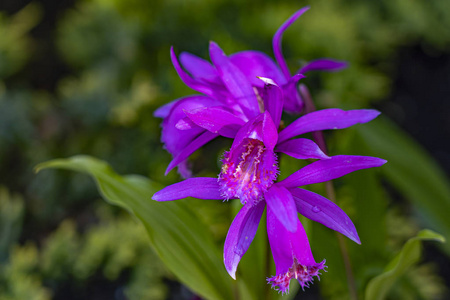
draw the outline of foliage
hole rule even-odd
[[[31,41],[27,33],[41,20],[41,9],[35,4],[30,4],[11,18],[8,18],[0,12],[0,35],[2,38],[0,41],[0,79],[5,78],[13,74],[22,68],[25,64],[30,55]]]
[[[43,42],[39,27],[47,13],[43,7],[34,3],[11,15],[0,11],[0,183],[6,187],[0,189],[0,251],[1,267],[0,299],[49,299],[73,280],[82,287],[92,284],[97,275],[120,286],[126,276],[126,295],[131,299],[163,299],[169,292],[161,281],[162,277],[173,279],[149,247],[145,231],[129,216],[124,216],[99,202],[95,186],[85,176],[46,171],[34,176],[31,170],[38,162],[80,154],[88,154],[109,162],[118,173],[135,173],[151,178],[151,185],[147,179],[117,175],[102,163],[92,160],[82,168],[98,167],[95,177],[104,172],[114,180],[137,189],[138,195],[109,199],[135,213],[141,211],[125,202],[135,198],[140,205],[151,206],[145,213],[155,213],[150,197],[157,186],[169,184],[179,179],[174,171],[166,177],[162,175],[170,159],[159,143],[159,120],[151,116],[156,107],[192,92],[182,84],[172,67],[168,53],[172,44],[178,52],[188,51],[206,58],[207,41],[214,40],[228,53],[254,48],[271,54],[271,37],[278,26],[301,5],[311,4],[311,10],[286,32],[283,42],[284,53],[293,71],[306,61],[320,57],[330,57],[350,61],[350,68],[335,74],[311,74],[304,81],[311,89],[318,108],[337,107],[348,109],[378,105],[392,94],[400,50],[418,46],[431,55],[450,53],[450,2],[446,0],[423,1],[419,0],[347,1],[342,0],[288,1],[210,1],[78,0],[61,14],[48,33],[52,40]],[[380,156],[390,162],[381,169],[348,176],[336,182],[338,203],[354,221],[362,242],[361,246],[347,243],[360,297],[364,295],[366,286],[382,275],[387,264],[422,227],[430,228],[449,238],[449,181],[447,175],[420,145],[389,120],[385,119],[327,136],[331,154],[357,154]],[[146,228],[153,246],[175,276],[194,291],[204,296],[230,295],[232,290],[259,300],[265,293],[266,248],[263,227],[242,262],[237,284],[227,278],[220,258],[221,244],[233,216],[232,204],[202,202],[190,199],[165,209],[167,214],[175,212],[190,222],[199,219],[192,232],[181,231],[177,235],[199,235],[211,245],[210,264],[202,260],[194,244],[184,255],[191,258],[191,265],[204,280],[204,285],[193,283],[187,264],[175,260],[176,253],[161,250],[181,241],[171,240],[163,242],[159,224],[147,223]],[[319,286],[321,295],[329,299],[348,299],[344,268],[335,236],[326,228],[302,220],[308,232],[316,259],[326,258],[329,267]],[[438,274],[444,272],[428,260],[426,264],[407,269],[390,292],[391,297],[408,294],[437,299],[446,297]],[[218,174],[218,155],[229,146],[227,141],[220,140],[197,152],[193,158],[194,172],[202,176]],[[62,72],[54,76],[52,63],[45,69],[34,70],[37,62],[49,59],[55,59]],[[301,167],[284,157],[280,168],[293,171]],[[447,243],[435,250],[448,262],[450,247]],[[418,289],[417,281],[424,282],[432,291]],[[54,45],[56,55],[49,55],[43,50]],[[73,166],[80,160],[58,161]],[[323,185],[310,187],[322,194]],[[103,189],[104,197],[111,198]]]
[[[386,266],[385,272],[372,279],[368,284],[366,290],[366,295],[365,299],[371,300],[380,299],[384,299],[389,290],[398,278],[405,273],[407,269],[418,261],[420,257],[420,251],[421,241],[428,240],[433,240],[443,242],[446,240],[440,235],[428,230],[423,230],[415,237],[410,239],[404,246],[400,253]]]
[[[5,261],[8,255],[9,247],[17,241],[21,232],[22,222],[24,211],[24,204],[23,200],[21,196],[16,194],[12,194],[4,187],[0,186],[0,257],[0,261]]]
[[[167,290],[162,281],[163,277],[172,278],[149,246],[143,229],[136,221],[124,216],[115,216],[109,207],[103,205],[98,207],[96,215],[99,223],[90,227],[83,235],[78,234],[75,222],[69,219],[63,221],[57,229],[47,237],[42,246],[38,248],[35,243],[29,242],[22,246],[16,245],[8,251],[9,262],[0,268],[0,299],[28,299],[45,300],[66,293],[71,290],[81,293],[91,285],[102,283],[98,280],[92,280],[100,274],[104,281],[123,282],[123,277],[127,272],[125,285],[122,292],[129,299],[165,299]],[[8,209],[2,208],[1,213],[7,213]],[[63,282],[72,282],[69,286]]]

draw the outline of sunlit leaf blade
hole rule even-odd
[[[406,272],[408,268],[417,263],[421,255],[421,242],[425,240],[432,240],[441,242],[445,242],[444,237],[430,230],[422,230],[416,237],[412,238],[405,244],[400,252],[386,267],[385,272],[372,279],[368,284],[366,289],[365,296],[365,300],[380,300],[385,299],[385,297],[396,280]]]
[[[440,232],[445,236],[450,236],[450,219],[447,214],[450,210],[450,185],[449,180],[439,167],[427,153],[404,132],[391,122],[385,118],[380,118],[371,124],[366,124],[357,128],[358,132],[372,151],[373,156],[374,155],[385,159],[389,161],[379,170],[384,173],[391,184],[399,190],[409,200],[417,207],[417,211],[424,217],[425,221],[429,227]],[[450,245],[444,245],[447,253],[450,253]]]
[[[149,235],[152,245],[166,265],[181,281],[195,292],[208,299],[232,299],[231,280],[225,270],[222,260],[222,251],[214,243],[211,235],[206,226],[202,225],[191,209],[182,202],[161,203],[151,200],[151,195],[161,187],[144,177],[134,175],[120,176],[113,171],[105,162],[86,156],[76,156],[71,158],[54,160],[40,164],[36,167],[37,171],[47,168],[57,168],[73,170],[89,174],[94,178],[104,199],[127,210],[137,217],[144,225]]]

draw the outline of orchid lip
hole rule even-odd
[[[275,153],[268,150],[260,140],[249,137],[243,140],[242,143],[224,154],[222,169],[218,179],[224,199],[228,199],[236,197],[240,199],[243,204],[248,203],[256,204],[262,200],[265,192],[267,191],[276,179],[278,173],[277,158]]]

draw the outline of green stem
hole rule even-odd
[[[350,297],[353,300],[357,300],[358,298],[356,285],[352,269],[349,255],[345,240],[343,236],[337,232],[335,232],[340,250],[343,260],[346,273],[348,286]],[[328,198],[333,202],[336,203],[335,190],[332,181],[327,181],[329,182],[325,182],[326,193]]]
[[[265,253],[265,263],[266,263],[265,268],[266,270],[265,269],[266,278],[270,277],[271,275],[271,257],[270,244],[268,239],[267,232],[266,231],[265,244],[266,242]],[[265,287],[265,298],[266,300],[270,300],[271,298],[271,288],[270,284],[266,284]],[[265,214],[264,220],[265,218],[265,223],[263,224],[267,224],[267,214]]]
[[[350,299],[357,300],[358,298],[356,285],[352,270],[349,253],[344,239],[342,235],[335,231],[343,261],[346,273]],[[305,85],[301,84],[299,87],[299,91],[305,104],[305,109],[306,113],[317,111],[311,97],[310,93]],[[326,142],[324,137],[322,131],[312,132],[313,138],[318,145],[325,154],[328,154]],[[336,203],[336,199],[334,186],[332,181],[327,181],[329,182],[325,182],[325,186],[326,192],[328,199],[335,203]]]

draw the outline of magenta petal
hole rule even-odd
[[[274,123],[269,113],[267,111],[263,113],[262,133],[263,135],[263,142],[266,147],[269,151],[273,151],[278,141],[278,134],[277,127]]]
[[[275,126],[271,118],[269,113],[266,111],[249,121],[243,126],[239,130],[236,135],[233,142],[231,149],[232,150],[240,145],[244,140],[249,138],[258,140],[263,142],[265,146],[268,150],[273,152],[273,150],[277,142],[278,138],[277,128]]]
[[[341,208],[331,201],[322,196],[307,190],[296,188],[288,190],[292,193],[298,212],[304,216],[312,220],[320,223],[331,229],[341,233],[360,245],[361,243],[355,227],[351,220]]]
[[[220,99],[224,98],[223,94],[225,90],[219,89],[215,86],[213,88],[210,84],[198,80],[193,78],[188,74],[184,70],[179,63],[172,46],[171,48],[171,54],[170,52],[172,62],[175,69],[178,74],[182,80],[186,85],[192,89],[209,96]]]
[[[386,160],[374,157],[365,156],[337,155],[339,156],[334,156],[329,159],[314,162],[299,170],[280,182],[279,184],[287,188],[299,187],[300,186],[328,181],[338,178],[355,171],[368,168],[378,167],[386,163]]]
[[[186,160],[178,164],[178,168],[177,170],[180,175],[183,179],[192,178],[192,173],[190,161]]]
[[[211,63],[205,60],[190,53],[186,52],[182,52],[179,57],[181,63],[186,70],[196,79],[204,80],[210,82],[217,84],[222,84],[219,76],[217,71]]]
[[[180,119],[175,125],[176,128],[180,130],[187,130],[199,127],[187,117]]]
[[[311,71],[337,71],[347,67],[347,62],[334,60],[330,59],[318,59],[308,63],[299,70],[298,73],[305,73]]]
[[[199,126],[213,133],[217,133],[233,139],[239,129],[245,123],[242,119],[238,117],[226,110],[220,107],[212,107],[210,108],[201,108],[188,111],[185,111],[186,116],[194,123]]]
[[[289,269],[294,265],[294,257],[302,266],[307,266],[315,264],[315,263],[305,231],[300,221],[297,218],[297,231],[293,233],[288,231],[282,223],[278,219],[275,213],[268,206],[267,213],[267,229],[270,246],[276,267],[276,275],[288,273]]]
[[[240,145],[244,140],[249,138],[256,139],[260,141],[263,141],[262,125],[263,119],[263,115],[261,114],[250,120],[241,127],[237,133],[233,141],[233,143],[231,147],[231,151]]]
[[[285,188],[281,186],[277,186],[275,183],[264,195],[267,205],[287,230],[294,233],[297,229],[297,220],[298,222],[297,212],[294,200],[290,192]]]
[[[281,44],[282,36],[285,30],[295,21],[306,11],[310,8],[308,7],[304,7],[292,15],[277,31],[274,36],[272,41],[274,54],[277,62],[286,78],[290,78],[290,73],[287,65],[283,57],[281,47],[282,49]]]
[[[222,80],[229,91],[240,105],[247,117],[251,118],[257,115],[259,112],[258,102],[255,93],[251,84],[240,70],[230,60],[216,43],[210,41],[210,53],[211,59],[217,69]]]
[[[288,139],[304,133],[323,130],[334,129],[340,129],[349,127],[359,123],[365,123],[370,121],[377,117],[380,113],[379,111],[371,109],[364,109],[344,111],[340,109],[325,109],[309,113],[299,118],[279,133],[279,142],[282,142]]]
[[[258,116],[244,125],[237,133],[230,150],[225,152],[222,162],[222,170],[219,176],[219,181],[225,198],[238,197],[243,204],[248,203],[255,203],[262,200],[266,191],[270,188],[277,177],[278,171],[277,157],[273,151],[273,147],[276,143],[276,139],[267,137],[271,130],[269,125],[264,126],[264,122],[270,124],[270,116],[267,112]]]
[[[236,270],[241,258],[248,249],[255,236],[265,206],[263,201],[262,201],[255,205],[247,204],[243,206],[233,221],[229,229],[224,246],[224,263],[227,271],[232,278],[236,280]]]
[[[175,167],[180,163],[187,159],[188,157],[198,149],[210,141],[218,136],[218,134],[216,134],[206,131],[201,134],[196,138],[177,154],[169,164],[169,165],[166,170],[165,175],[166,175]]]
[[[272,118],[274,124],[277,129],[280,123],[283,107],[283,93],[280,87],[271,79],[263,77],[259,77],[260,80],[264,82],[265,85],[261,97],[263,98],[265,110],[269,112]]]
[[[202,199],[219,200],[223,200],[223,196],[221,195],[219,186],[216,178],[199,177],[197,178],[190,178],[185,180],[166,187],[153,195],[152,199],[158,201],[168,201],[177,200],[189,197],[192,197]]]
[[[304,105],[303,101],[298,90],[298,81],[305,77],[301,74],[297,74],[292,77],[289,80],[286,84],[282,86],[284,97],[284,109],[287,113],[294,114],[298,114],[302,112]]]
[[[200,96],[191,96],[180,99],[174,104],[167,117],[162,121],[162,130],[161,139],[168,151],[175,157],[180,152],[205,130],[197,126],[188,130],[181,131],[176,127],[180,119],[185,118],[184,110],[190,110],[202,107],[216,106],[220,104],[220,102],[212,98],[198,95]]]
[[[284,153],[292,157],[299,159],[329,159],[330,157],[325,154],[316,143],[309,139],[301,138],[289,140],[282,143],[276,146],[275,151]]]
[[[276,64],[269,56],[264,53],[256,51],[242,51],[244,52],[239,52],[232,55],[230,57],[231,62],[238,67],[241,71],[248,79],[251,83],[254,86],[262,88],[264,85],[257,77],[264,77],[273,79],[278,85],[282,85],[286,83],[286,79]]]
[[[176,99],[162,106],[155,110],[153,115],[158,118],[166,118],[169,114],[171,110],[178,101],[180,101],[180,99]]]

